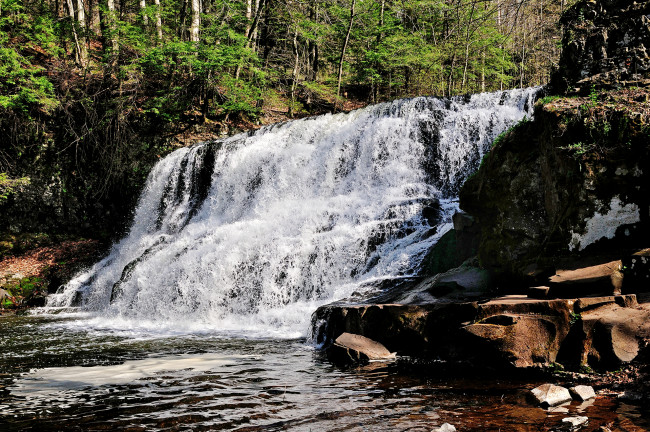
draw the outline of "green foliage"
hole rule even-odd
[[[25,177],[14,179],[9,178],[7,173],[0,173],[0,205],[8,199],[9,195],[13,193],[17,187],[27,185],[30,183],[30,179],[27,177]]]
[[[542,105],[545,105],[555,101],[561,98],[561,96],[551,95],[553,96],[546,96],[542,98],[541,98],[536,102]]]
[[[7,110],[12,110],[27,113],[36,108],[50,112],[59,104],[54,94],[54,86],[44,74],[44,67],[34,63],[32,57],[40,52],[50,55],[56,55],[59,51],[55,41],[53,22],[47,15],[38,14],[30,15],[26,13],[23,3],[19,0],[0,0],[0,9],[2,13],[0,17],[0,108]],[[21,45],[10,44],[11,34],[19,34],[22,41]]]
[[[583,156],[589,152],[595,149],[595,144],[591,143],[592,144],[587,144],[581,141],[576,143],[570,144],[566,146],[560,147],[561,149],[569,151],[572,156],[577,159],[581,158]]]
[[[582,321],[582,317],[580,313],[572,312],[570,314],[570,325],[572,326]]]
[[[371,102],[424,94],[446,96],[542,83],[533,73],[542,69],[540,58],[551,59],[546,50],[558,8],[546,0],[540,4],[551,18],[539,28],[546,32],[522,33],[517,24],[527,15],[539,21],[537,10],[524,2],[514,16],[498,20],[501,4],[493,0],[484,2],[429,0],[405,0],[398,2],[357,0],[351,24],[351,0],[296,2],[215,0],[203,4],[196,33],[189,30],[193,24],[192,1],[166,0],[141,8],[140,2],[116,2],[117,10],[109,11],[107,2],[86,2],[85,19],[80,22],[78,10],[71,15],[66,3],[29,0],[0,0],[0,135],[6,144],[0,147],[0,170],[20,179],[22,173],[36,172],[54,185],[52,190],[66,203],[83,202],[88,208],[127,197],[133,201],[151,166],[178,141],[189,142],[194,131],[220,133],[266,121],[347,109]],[[0,201],[6,201],[12,185],[8,176],[0,187]],[[95,221],[90,210],[77,216],[80,221]],[[338,97],[339,63],[342,59],[342,89]],[[521,40],[526,41],[527,51],[520,55]],[[612,133],[618,131],[612,122]]]
[[[581,373],[587,374],[591,374],[595,372],[594,371],[588,364],[585,364],[580,366],[579,371]]]

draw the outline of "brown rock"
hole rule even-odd
[[[344,333],[337,338],[332,346],[327,351],[328,358],[335,363],[339,364],[364,363],[369,361],[386,360],[390,360],[395,359],[395,354],[387,350],[382,344],[360,335],[347,333]]]
[[[538,299],[544,299],[548,297],[550,288],[547,286],[535,286],[537,287],[532,287],[528,288],[527,295],[529,298]]]
[[[650,337],[650,311],[644,307],[630,308],[611,304],[586,312],[582,314],[582,325],[586,342],[583,361],[589,361],[591,365],[608,368],[616,367],[623,363],[628,363],[636,358],[640,350],[639,341]]]
[[[560,342],[563,338],[562,334],[568,332],[568,326],[564,326],[562,322],[555,317],[546,316],[510,315],[496,315],[486,319],[479,323],[469,325],[464,328],[465,331],[482,340],[482,343],[488,345],[501,355],[503,359],[516,367],[529,367],[538,365],[549,364],[555,361],[560,347]]]

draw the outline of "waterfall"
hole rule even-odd
[[[448,99],[421,97],[376,105],[347,114],[325,115],[270,126],[222,140],[203,143],[173,152],[153,167],[135,212],[134,222],[127,236],[114,246],[107,257],[79,275],[49,299],[48,308],[76,306],[108,326],[167,328],[192,331],[211,331],[292,337],[307,334],[310,315],[319,305],[350,296],[373,280],[414,276],[425,253],[450,227],[451,216],[457,208],[457,193],[465,178],[475,171],[494,138],[526,115],[530,116],[537,87]]]

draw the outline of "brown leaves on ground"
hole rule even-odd
[[[69,268],[76,267],[83,263],[96,259],[102,247],[101,243],[96,240],[80,239],[78,240],[68,240],[55,244],[36,248],[19,255],[6,257],[0,261],[0,279],[17,278],[22,278],[36,276],[43,276],[47,270],[57,266]]]

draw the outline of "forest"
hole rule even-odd
[[[135,197],[152,163],[179,143],[178,135],[190,136],[179,144],[188,145],[202,137],[222,135],[276,121],[322,113],[344,111],[371,103],[419,95],[447,96],[545,84],[559,56],[561,36],[558,17],[570,4],[564,0],[343,0],[328,1],[221,0],[0,0],[0,195],[0,204],[17,188],[29,181],[29,176],[54,179],[62,193],[75,196],[80,202],[110,200],[117,195]]]

